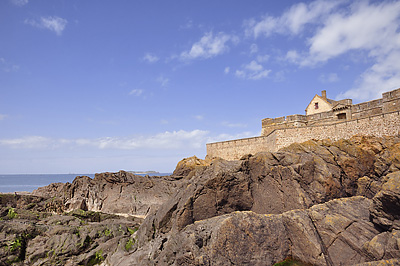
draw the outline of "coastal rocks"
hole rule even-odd
[[[382,186],[381,191],[374,196],[373,201],[373,206],[371,206],[371,215],[373,222],[382,227],[386,229],[395,229],[400,230],[400,171],[397,171],[386,176],[385,179],[387,180]]]
[[[178,163],[174,171],[172,176],[176,177],[177,178],[186,177],[188,176],[190,172],[191,172],[197,168],[201,168],[202,166],[206,166],[210,165],[211,161],[210,159],[202,160],[196,157],[197,156],[193,156],[188,158],[183,159],[179,162]]]
[[[175,238],[193,234],[185,232],[188,228],[211,221],[218,221],[227,214],[246,211],[251,211],[258,214],[282,214],[286,232],[293,246],[287,255],[314,265],[337,265],[348,262],[354,264],[381,259],[376,253],[373,238],[384,231],[395,227],[397,209],[392,213],[391,209],[378,208],[379,193],[386,195],[392,192],[392,203],[396,202],[392,190],[397,187],[392,180],[398,171],[397,142],[389,138],[355,137],[349,140],[333,141],[310,141],[300,144],[294,144],[275,153],[266,152],[247,156],[238,161],[227,161],[216,158],[207,166],[197,159],[185,170],[184,163],[179,168],[185,182],[174,196],[155,212],[149,214],[137,233],[137,241],[130,261],[138,262],[147,258],[144,254],[151,254],[151,260],[164,264],[185,262],[196,265],[197,257],[192,249],[192,243],[185,239]],[[390,220],[391,226],[379,231],[375,228],[379,217],[384,217],[386,225]],[[214,234],[214,230],[219,230],[220,223],[207,227],[210,235],[223,234],[218,231]],[[372,224],[369,209],[371,207],[371,218],[374,208],[379,209]],[[235,252],[225,255],[224,259],[235,260]],[[266,257],[258,251],[250,256]],[[224,246],[217,249],[221,252],[230,248]],[[358,194],[365,197],[345,199]],[[164,254],[171,244],[172,253]],[[191,250],[179,255],[177,250]],[[333,205],[330,200],[342,198]],[[326,206],[317,211],[315,206]],[[307,211],[293,211],[297,209],[310,209]],[[238,247],[247,244],[239,241]],[[209,265],[220,263],[216,260]],[[282,255],[281,260],[287,258]]]
[[[53,214],[46,211],[38,211],[39,207],[29,209],[6,207],[2,204],[2,208],[7,208],[8,212],[2,212],[0,219],[0,265],[93,265],[101,263],[110,254],[114,252],[116,246],[126,244],[125,240],[134,234],[142,220],[137,218],[129,218],[95,212],[87,212],[79,210],[61,215]],[[10,202],[15,202],[22,198],[15,199],[16,195],[2,195],[2,203]],[[30,196],[24,196],[24,201],[37,201],[38,197]],[[38,205],[46,205],[44,201]]]
[[[235,212],[199,221],[171,234],[164,234],[158,231],[154,232],[155,235],[142,246],[139,244],[134,246],[134,251],[128,256],[123,256],[124,260],[118,260],[122,254],[117,252],[105,260],[106,265],[242,265],[273,265],[290,257],[302,262],[306,265],[355,265],[360,263],[378,260],[399,258],[398,235],[397,231],[382,236],[369,220],[369,207],[373,201],[364,197],[353,197],[349,198],[333,200],[323,204],[316,205],[309,209],[288,211],[281,214],[257,214],[251,211]]]
[[[139,176],[128,172],[122,171],[115,173],[106,173],[96,174],[94,180],[86,176],[79,176],[71,183],[64,184],[60,183],[52,184],[48,186],[39,188],[31,194],[44,197],[54,197],[62,200],[64,207],[63,211],[70,211],[78,209],[108,213],[128,215],[134,215],[138,217],[145,217],[151,210],[157,208],[173,195],[177,186],[177,182],[174,178],[164,177]]]
[[[14,262],[22,264],[43,265],[58,264],[69,265],[171,265],[270,265],[293,262],[297,265],[326,265],[330,266],[349,265],[398,265],[400,254],[400,141],[399,137],[381,138],[355,136],[351,139],[333,142],[329,140],[319,141],[312,140],[299,144],[294,144],[277,152],[264,152],[252,155],[247,155],[236,161],[228,161],[218,158],[203,160],[193,157],[180,161],[173,175],[168,177],[144,177],[125,172],[97,174],[95,178],[78,177],[70,184],[53,184],[37,190],[30,196],[9,195],[1,200],[1,255],[4,263]],[[133,217],[146,217],[143,221]],[[112,214],[123,214],[126,218]],[[73,212],[61,214],[67,210]],[[105,213],[94,212],[100,210]]]

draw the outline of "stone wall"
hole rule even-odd
[[[352,119],[358,119],[372,116],[380,114],[382,114],[382,109],[383,105],[382,103],[382,99],[378,99],[376,100],[360,103],[361,104],[356,104],[351,107]]]
[[[357,134],[377,136],[379,137],[386,136],[400,135],[400,111],[396,111],[390,113],[382,114],[364,118],[327,125],[311,126],[294,128],[278,129],[275,130],[267,136],[258,137],[207,144],[207,155],[211,157],[220,157],[229,160],[235,160],[239,159],[246,154],[254,154],[261,151],[276,151],[293,143],[306,141],[310,139],[332,139],[330,140],[347,139]]]
[[[344,122],[337,115],[341,113],[346,114],[345,116],[347,121],[360,119],[400,110],[400,89],[396,89],[382,94],[382,98],[374,100],[353,105],[351,99],[346,99],[335,102],[350,107],[336,110],[331,110],[305,115],[294,115],[285,117],[273,118],[267,118],[262,120],[262,130],[261,135],[266,136],[275,130],[281,129],[285,129],[293,127],[305,127],[323,125],[327,125]],[[322,98],[320,96],[316,95],[312,102]],[[290,117],[294,117],[297,121],[295,122],[291,121]]]
[[[249,138],[227,141],[212,143],[207,143],[207,156],[212,157],[220,157],[229,160],[236,160],[240,159],[244,155],[249,154],[253,154],[264,151],[274,150],[276,146],[276,130],[268,136],[264,136]]]

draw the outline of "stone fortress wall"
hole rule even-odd
[[[400,89],[398,89],[381,94],[383,98],[353,105],[351,100],[347,99],[335,102],[335,106],[331,110],[310,115],[291,115],[286,117],[272,118],[267,118],[262,120],[262,132],[260,137],[256,137],[212,143],[207,143],[207,156],[212,157],[220,157],[229,160],[236,160],[247,154],[253,154],[263,151],[269,151],[274,152],[293,143],[306,141],[312,139],[329,139],[333,140],[346,139],[358,134],[377,136],[379,137],[386,136],[400,135]]]

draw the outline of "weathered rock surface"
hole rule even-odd
[[[88,264],[101,262],[105,265],[271,265],[291,258],[299,265],[399,265],[400,250],[400,137],[380,138],[356,136],[349,140],[331,141],[310,141],[300,144],[294,144],[275,153],[267,152],[245,156],[239,161],[227,161],[216,158],[203,160],[193,157],[181,161],[171,177],[142,177],[124,172],[99,174],[93,179],[78,176],[72,184],[53,184],[35,191],[38,211],[60,212],[66,210],[80,209],[146,217],[136,233],[128,234],[129,229],[109,239],[89,235],[95,241],[86,249],[73,248],[73,244],[83,239],[73,235],[74,222],[68,215],[58,216],[64,227],[54,229],[58,238],[51,240],[39,230],[26,240],[27,246],[24,261],[39,256],[36,265],[48,265],[51,261],[36,254],[51,247],[58,252],[65,262]],[[91,222],[89,231],[101,226],[105,220]],[[3,208],[3,217],[11,206],[8,202]],[[40,228],[41,224],[37,221],[33,228]],[[58,242],[66,243],[59,248]],[[125,222],[117,220],[124,227]],[[44,225],[48,226],[49,222],[45,220]],[[7,256],[17,255],[11,252]],[[99,245],[102,251],[101,259]]]
[[[51,213],[52,208],[47,209],[48,203],[52,199],[40,201],[40,198],[32,196],[18,196],[1,194],[2,206],[0,218],[0,265],[94,265],[102,262],[119,245],[125,246],[129,238],[137,229],[142,220],[138,218],[127,218],[114,215],[95,212],[86,212],[82,210],[78,210],[60,215]],[[28,205],[22,206],[22,202],[29,202]],[[131,248],[128,244],[127,249]]]
[[[86,176],[82,176],[76,177],[72,183],[56,183],[43,187],[37,189],[31,194],[48,198],[55,197],[62,200],[65,212],[78,209],[108,213],[130,215],[134,215],[140,217],[145,217],[152,208],[157,208],[174,194],[177,184],[177,180],[169,177],[145,176],[136,175],[123,171],[115,173],[104,173],[96,174],[94,180]]]
[[[280,219],[284,220],[286,234],[292,234],[288,239],[292,246],[287,253],[282,253],[280,261],[289,255],[315,265],[350,265],[375,260],[382,258],[364,248],[364,245],[371,245],[376,242],[371,240],[385,230],[397,229],[398,211],[392,208],[377,208],[375,193],[395,190],[399,171],[400,147],[398,138],[355,137],[350,140],[332,141],[310,141],[300,144],[295,144],[276,153],[260,153],[253,156],[245,156],[241,161],[229,161],[214,159],[209,166],[198,163],[186,171],[181,167],[179,171],[190,177],[178,192],[155,212],[147,217],[137,233],[136,251],[124,261],[153,264],[180,264],[187,260],[188,265],[204,265],[197,261],[197,254],[204,254],[204,249],[199,253],[193,250],[193,243],[181,237],[194,234],[185,231],[197,224],[210,223],[204,230],[211,235],[213,230],[219,230],[222,216],[237,211],[251,211],[258,214],[284,214]],[[356,195],[365,196],[351,209],[338,210],[339,214],[324,214],[322,209],[315,213],[312,206],[336,199]],[[303,233],[317,234],[319,225],[322,232],[319,237],[324,244],[319,246],[317,240],[307,237],[305,242],[298,240],[299,245],[295,245],[293,241]],[[231,242],[237,247],[246,247],[247,241],[227,240],[218,248],[218,252],[230,249],[226,246]],[[385,224],[389,223],[391,227],[381,228],[377,219],[370,221],[374,210],[379,210],[375,216],[385,218]],[[314,218],[314,229],[310,222],[310,218],[298,218],[293,210],[310,208],[307,212],[301,211],[296,214]],[[244,263],[249,265],[256,264],[265,265],[263,259],[256,263],[251,257],[248,261],[232,262],[238,264]],[[226,253],[225,262],[213,260],[207,265],[222,264],[235,259]],[[355,217],[348,217],[345,212],[352,214],[362,207],[362,214]],[[258,250],[248,256],[258,256],[265,258]],[[179,250],[189,250],[189,254],[179,254]],[[216,235],[226,235],[225,231],[216,231]],[[318,246],[327,248],[325,254]],[[391,202],[395,203],[397,198],[390,197]],[[241,225],[242,221],[236,221],[235,225]],[[118,265],[117,261],[113,261],[110,265]],[[327,215],[331,218],[328,220],[322,220]],[[331,252],[336,256],[327,257]],[[169,246],[172,251],[166,254]],[[380,205],[386,207],[386,201]],[[272,250],[280,250],[276,246]]]
[[[355,265],[360,263],[384,259],[400,258],[400,250],[397,244],[400,240],[400,232],[396,231],[381,233],[369,219],[369,210],[372,200],[359,196],[333,200],[323,204],[316,205],[306,210],[296,210],[285,212],[281,214],[257,214],[250,211],[234,212],[196,222],[172,234],[163,234],[156,230],[149,240],[141,245],[135,245],[134,252],[128,256],[119,251],[109,257],[106,262],[110,265],[273,265],[287,258],[292,257],[310,265]]]

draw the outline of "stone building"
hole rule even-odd
[[[400,134],[400,89],[382,93],[382,98],[353,105],[351,99],[345,99],[338,101],[327,98],[326,91],[322,91],[321,95],[315,95],[305,109],[305,115],[298,114],[275,118],[266,118],[262,120],[262,129],[261,136],[257,137],[221,142],[207,144],[207,155],[211,157],[220,157],[229,160],[237,159],[246,154],[252,154],[262,151],[276,151],[281,148],[296,142],[302,142],[311,139],[330,139],[335,140],[343,138],[346,139],[358,134],[380,136]]]

